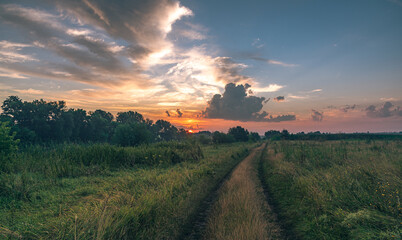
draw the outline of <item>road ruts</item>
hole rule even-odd
[[[283,239],[279,225],[277,223],[276,218],[271,208],[266,200],[261,182],[258,177],[258,166],[261,159],[262,153],[266,148],[265,143],[259,147],[255,148],[234,170],[230,176],[223,184],[217,192],[217,196],[215,201],[211,206],[201,234],[194,239],[245,239],[249,240],[256,239]]]

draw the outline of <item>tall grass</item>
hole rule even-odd
[[[402,181],[402,141],[345,141],[323,142],[291,141],[270,142],[269,150],[263,163],[264,178],[282,221],[289,231],[293,232],[295,238],[306,239],[397,239],[401,237],[402,213],[400,204]]]
[[[174,239],[179,236],[202,200],[207,196],[215,184],[239,161],[246,155],[251,144],[238,144],[202,147],[186,143],[163,143],[155,145],[132,148],[122,148],[106,145],[94,145],[88,146],[72,145],[49,148],[33,147],[16,155],[6,163],[0,177],[0,236],[7,237],[19,236],[25,239]]]

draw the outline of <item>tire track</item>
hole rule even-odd
[[[192,239],[283,239],[281,229],[277,223],[276,217],[266,199],[264,192],[263,186],[258,176],[258,168],[263,152],[266,148],[266,143],[254,149],[243,161],[242,160],[230,175],[230,177],[225,181],[215,193],[214,202],[211,202],[207,212],[205,213],[206,217],[202,226],[195,226],[203,230],[199,231],[195,238],[188,238]]]

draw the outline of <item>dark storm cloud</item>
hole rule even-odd
[[[285,97],[283,96],[277,96],[279,97],[275,97],[274,100],[278,102],[284,101],[285,99]]]
[[[376,106],[372,105],[371,105],[365,109],[368,117],[377,118],[385,118],[393,116],[402,116],[402,111],[398,105],[398,107],[394,107],[394,105],[390,102],[385,102],[383,106],[377,109]]]
[[[183,115],[183,113],[179,110],[181,109],[177,109],[176,111],[178,115],[177,115],[180,119]]]
[[[317,111],[313,109],[311,110],[312,112],[311,116],[313,121],[317,121],[321,122],[322,121],[324,116],[323,112],[321,112]]]
[[[295,115],[283,115],[275,117],[271,116],[265,111],[261,112],[265,98],[263,97],[247,96],[247,89],[251,87],[249,84],[241,85],[235,85],[234,83],[230,83],[225,86],[225,92],[221,95],[216,93],[209,102],[207,107],[203,114],[204,118],[216,118],[230,120],[250,121],[273,122],[288,121],[295,120]]]

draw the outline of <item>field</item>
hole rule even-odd
[[[402,140],[359,140],[331,141],[281,140],[275,141],[201,145],[195,141],[170,141],[132,147],[120,147],[108,144],[61,144],[42,146],[35,145],[24,147],[1,160],[0,171],[0,239],[258,239],[401,239],[402,214],[400,202],[402,182]]]
[[[70,144],[47,147],[30,147],[2,160],[0,180],[0,238],[47,239],[174,239],[181,235],[191,223],[202,201],[225,175],[241,160],[246,156],[253,143],[242,143],[202,146],[192,143],[169,142],[135,147],[118,147],[107,144],[81,145]]]
[[[262,162],[263,181],[269,193],[270,200],[279,216],[280,221],[291,239],[401,239],[402,211],[400,203],[402,183],[402,141],[328,141],[324,142],[306,141],[271,141]]]

